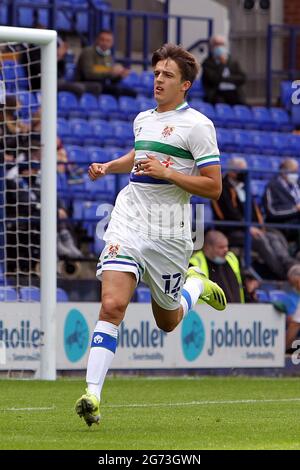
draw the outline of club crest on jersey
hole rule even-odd
[[[108,256],[111,258],[116,258],[120,250],[120,245],[118,244],[114,244],[110,243],[108,247]]]
[[[171,126],[167,126],[163,129],[162,133],[162,137],[165,138],[167,138],[172,134],[175,129],[176,128]]]

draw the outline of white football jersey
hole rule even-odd
[[[201,167],[220,164],[219,152],[213,123],[201,113],[193,109],[185,102],[174,110],[160,113],[153,109],[139,114],[134,121],[135,149],[135,162],[146,159],[148,154],[153,155],[164,165],[187,175],[198,175]],[[154,178],[146,175],[136,176],[134,167],[130,176],[130,182],[119,194],[112,214],[112,218],[146,235],[151,238],[191,238],[190,220],[189,193],[174,184],[167,181]]]

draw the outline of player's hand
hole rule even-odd
[[[94,181],[101,177],[105,176],[107,173],[107,165],[105,164],[96,163],[92,163],[89,167],[88,171],[88,175],[91,180]]]
[[[146,175],[154,178],[161,179],[167,179],[168,176],[168,172],[169,168],[168,168],[164,165],[154,156],[153,155],[147,154],[147,159],[143,160],[141,160],[137,163],[136,168],[135,175],[140,176]]]

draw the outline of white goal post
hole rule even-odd
[[[56,248],[57,222],[56,157],[56,122],[57,78],[57,33],[53,30],[46,30],[0,26],[0,42],[12,42],[33,44],[41,46],[41,149],[41,251],[40,259],[41,263],[41,329],[44,333],[41,351],[40,378],[47,380],[56,380],[56,374],[56,279],[57,261]]]

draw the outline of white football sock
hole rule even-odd
[[[111,323],[104,321],[98,321],[95,328],[92,340],[92,342],[88,362],[86,378],[89,392],[95,395],[100,400],[101,392],[106,375],[114,356],[117,343],[118,327]]]
[[[183,315],[184,315],[195,305],[203,291],[203,283],[201,279],[194,277],[196,278],[188,278],[183,286],[183,288],[181,292],[181,304],[183,308]]]

